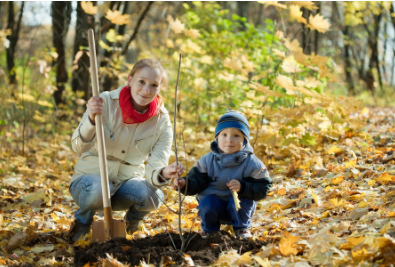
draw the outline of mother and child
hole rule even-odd
[[[178,170],[175,163],[168,165],[173,139],[172,126],[168,112],[164,106],[160,90],[168,85],[168,77],[166,71],[158,60],[147,58],[137,61],[128,76],[128,84],[110,92],[104,92],[98,97],[89,98],[87,109],[72,136],[72,149],[81,155],[75,166],[75,172],[71,180],[69,190],[72,197],[79,207],[69,233],[72,243],[89,232],[95,213],[103,208],[102,194],[95,124],[95,114],[101,114],[103,119],[108,172],[112,209],[116,211],[127,211],[125,216],[127,233],[131,234],[137,231],[145,216],[161,205],[164,198],[161,188],[170,184],[171,179],[184,172],[182,164],[178,162]],[[238,237],[247,238],[251,236],[249,229],[256,205],[255,201],[261,200],[267,195],[272,183],[265,165],[253,153],[253,148],[249,145],[250,128],[247,120],[240,112],[230,111],[219,118],[215,131],[215,139],[211,144],[211,152],[201,157],[185,177],[173,180],[173,188],[179,188],[184,195],[196,195],[198,202],[198,214],[201,218],[202,237],[206,238],[212,233],[220,229],[221,224],[232,225]],[[230,190],[235,190],[239,196],[241,209],[236,211]]]

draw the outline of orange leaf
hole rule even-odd
[[[287,256],[292,254],[296,255],[297,251],[297,250],[294,246],[298,239],[298,237],[296,236],[291,235],[287,232],[286,231],[280,241],[279,245],[279,249],[282,255]]]
[[[282,189],[277,190],[276,194],[281,195],[285,195],[286,193],[286,189],[284,188],[280,188]]]
[[[122,250],[125,251],[129,250],[131,247],[129,246],[122,246]]]

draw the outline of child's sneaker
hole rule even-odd
[[[210,233],[207,233],[203,231],[201,234],[201,236],[204,240],[205,239],[210,236]]]
[[[252,235],[249,230],[245,229],[240,230],[236,231],[236,235],[239,237],[243,238],[244,239],[251,237],[252,237]]]

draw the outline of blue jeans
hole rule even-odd
[[[153,188],[144,178],[134,178],[125,182],[115,191],[110,182],[111,205],[113,211],[119,211],[128,210],[126,214],[126,220],[131,221],[141,220],[149,213],[155,209],[152,203],[151,198],[152,198],[157,209],[162,203],[164,196],[161,190]],[[80,207],[75,214],[75,218],[82,224],[89,225],[92,223],[95,212],[103,209],[103,204],[101,180],[100,175],[84,175],[71,184],[69,189],[70,193],[77,204]]]
[[[220,225],[223,224],[232,225],[235,231],[243,229],[247,229],[250,227],[251,223],[250,219],[254,213],[256,207],[256,203],[252,200],[247,198],[240,198],[240,204],[241,208],[237,213],[235,206],[234,201],[232,196],[229,201],[223,200],[214,195],[208,195],[201,198],[199,202],[198,209],[199,210],[198,214],[201,218],[201,226],[203,231],[207,233],[211,233],[220,229]]]

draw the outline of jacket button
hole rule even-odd
[[[122,150],[122,153],[125,153],[125,150]]]

